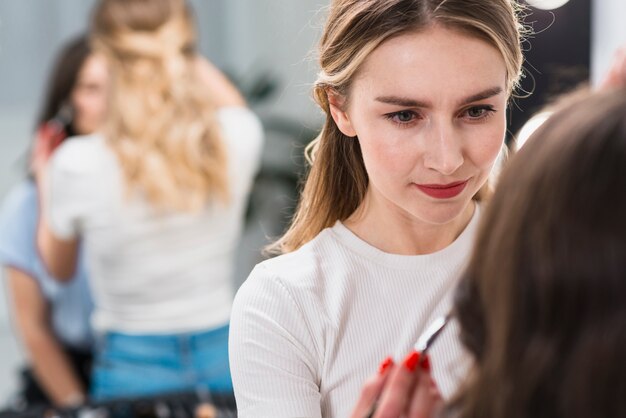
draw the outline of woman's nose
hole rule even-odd
[[[430,130],[426,136],[425,141],[424,163],[426,168],[434,170],[444,175],[451,175],[463,164],[464,160],[461,143],[459,136],[455,131],[453,124],[451,122],[432,120]]]

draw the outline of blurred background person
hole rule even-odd
[[[84,265],[80,256],[76,272],[69,285],[61,285],[47,274],[37,253],[35,240],[38,215],[37,191],[33,176],[29,176],[12,189],[4,201],[0,217],[0,262],[3,266],[13,313],[12,318],[29,360],[29,365],[22,373],[22,386],[18,397],[28,405],[49,403],[59,406],[75,405],[82,402],[88,389],[92,355],[92,334],[89,322],[92,306]],[[92,54],[86,36],[80,36],[66,44],[58,56],[49,83],[42,110],[37,122],[37,141],[48,143],[51,151],[69,136],[90,134],[99,127],[103,119],[106,102],[105,93],[108,80],[107,67],[102,57]]]
[[[92,394],[96,400],[202,389],[218,392],[232,391],[227,352],[228,322],[232,300],[233,255],[242,227],[245,204],[259,161],[263,133],[258,118],[246,107],[243,98],[225,76],[196,52],[196,37],[190,9],[184,0],[101,0],[97,5],[92,20],[92,41],[95,49],[107,59],[112,79],[108,112],[102,133],[66,142],[56,151],[46,168],[47,152],[42,147],[34,159],[43,207],[38,230],[38,246],[47,267],[56,277],[68,280],[76,267],[78,240],[84,240],[95,304],[93,323],[101,338],[94,367]]]

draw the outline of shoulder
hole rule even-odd
[[[217,118],[224,133],[229,139],[260,142],[263,137],[263,129],[259,117],[251,110],[244,106],[226,106],[217,109]]]
[[[258,264],[253,270],[248,278],[239,289],[234,299],[230,323],[232,350],[236,351],[247,344],[248,339],[262,340],[267,344],[274,344],[273,350],[283,350],[282,342],[287,341],[312,364],[316,363],[316,358],[323,350],[322,338],[331,323],[328,316],[323,283],[325,276],[313,248],[309,245],[291,253],[285,254]]]
[[[79,219],[94,216],[97,212],[92,209],[110,197],[112,192],[117,192],[119,176],[121,172],[116,157],[100,135],[77,136],[67,140],[53,153],[49,163],[47,181],[49,191],[46,196],[49,225],[57,237],[72,238],[78,233]]]
[[[98,134],[72,137],[62,143],[54,153],[51,160],[51,164],[54,170],[59,170],[64,172],[79,173],[89,173],[101,166],[107,159],[103,157],[111,155],[105,144],[102,136]]]
[[[274,297],[291,299],[292,304],[302,306],[317,303],[323,304],[325,282],[327,277],[340,261],[335,258],[338,243],[334,242],[330,229],[325,229],[314,239],[297,250],[265,261],[256,266],[238,292],[237,298],[248,297],[255,297],[260,294],[270,292]]]
[[[259,267],[265,270],[275,277],[279,278],[290,286],[300,284],[311,282],[314,284],[318,281],[322,270],[326,270],[330,265],[335,264],[333,255],[338,249],[339,244],[334,237],[330,227],[320,232],[315,238],[296,250],[265,261],[259,264]]]
[[[245,106],[229,106],[218,108],[216,115],[220,126],[223,140],[227,150],[231,164],[232,175],[236,178],[246,182],[247,188],[258,168],[260,162],[264,139],[263,129],[260,121],[257,115]]]

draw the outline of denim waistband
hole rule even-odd
[[[177,349],[182,348],[193,348],[199,346],[216,344],[228,338],[229,324],[220,327],[196,332],[188,332],[173,334],[134,334],[118,332],[107,332],[100,337],[108,345],[114,345],[128,341],[140,341],[145,344],[152,345],[157,345],[163,348]]]

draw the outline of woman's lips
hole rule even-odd
[[[439,199],[447,199],[452,198],[460,194],[465,188],[469,180],[464,181],[455,182],[447,184],[416,184],[417,188],[429,196]]]

